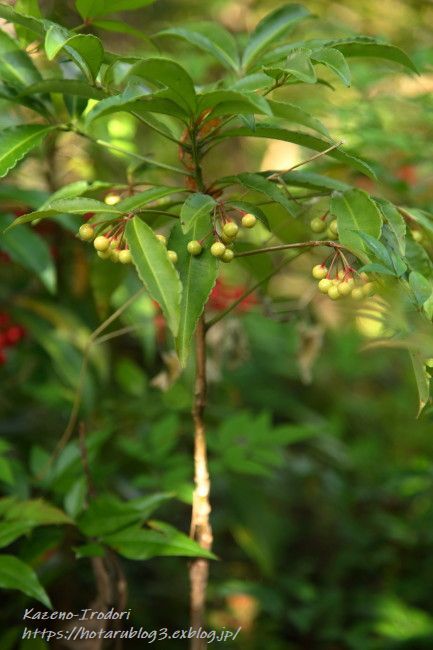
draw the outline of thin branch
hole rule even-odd
[[[242,252],[235,254],[235,258],[254,255],[258,254],[298,248],[312,248],[320,246],[325,246],[330,247],[339,251],[339,250],[345,248],[340,244],[331,240],[312,240],[312,241],[292,243],[265,247]]]
[[[327,154],[331,151],[336,149],[342,145],[343,141],[334,144],[323,151],[318,153],[307,159],[298,163],[290,168],[286,170],[282,170],[274,173],[270,176],[266,178],[269,180],[281,180],[281,175],[289,173],[294,170]]]

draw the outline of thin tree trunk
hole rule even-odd
[[[193,501],[190,536],[199,543],[201,547],[207,550],[211,550],[213,539],[212,530],[209,517],[211,510],[209,498],[210,490],[210,483],[207,460],[206,437],[204,422],[204,412],[206,404],[206,349],[204,316],[202,316],[198,324],[196,332],[196,370],[194,399],[192,413],[194,424],[194,477],[195,487],[193,495]],[[189,570],[190,584],[190,617],[191,627],[197,631],[204,627],[206,594],[209,570],[209,561],[199,558],[191,562]],[[191,641],[191,650],[203,650],[206,645],[204,641],[194,637]]]

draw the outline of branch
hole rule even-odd
[[[270,176],[266,178],[269,180],[281,180],[281,175],[289,173],[297,168],[315,160],[327,154],[331,151],[339,147],[343,144],[343,140],[339,142],[334,144],[329,147],[323,151],[318,153],[307,159],[298,163],[287,170],[283,170],[275,172]]]
[[[330,247],[339,251],[345,247],[338,243],[332,240],[312,240],[312,241],[284,244],[260,248],[255,249],[238,253],[235,254],[235,258],[277,251],[282,250],[301,248],[311,248],[321,246],[325,246]]]

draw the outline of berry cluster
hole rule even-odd
[[[208,234],[213,234],[214,240],[210,248],[210,254],[226,263],[230,263],[234,258],[234,254],[232,247],[239,233],[239,226],[235,221],[226,219],[225,215],[221,212],[218,227],[216,225],[216,215],[214,215],[214,229]],[[202,240],[192,240],[188,243],[187,248],[188,252],[193,256],[197,256],[202,253],[206,237]],[[247,213],[242,213],[241,226],[248,229],[252,228],[257,224],[257,219],[253,214]]]
[[[326,213],[322,216],[313,218],[310,222],[310,227],[313,232],[319,234],[326,232],[326,236],[330,239],[334,239],[338,238],[338,228],[336,219],[328,220],[328,213]]]
[[[333,300],[337,300],[343,297],[349,296],[355,300],[359,300],[374,295],[374,283],[370,281],[366,273],[362,272],[358,273],[350,266],[344,266],[342,269],[333,271],[333,262],[329,267],[324,263],[313,266],[312,274],[315,279],[319,281],[318,286],[320,292],[326,294]]]
[[[6,361],[5,349],[9,347],[13,347],[17,345],[25,335],[25,331],[22,326],[12,323],[9,315],[5,312],[0,312],[0,365],[3,365]]]
[[[79,227],[78,235],[83,241],[92,242],[95,249],[98,255],[101,259],[108,259],[114,262],[119,262],[123,264],[127,264],[131,263],[132,259],[130,251],[124,241],[124,228],[115,228],[103,234],[99,234],[96,228],[88,222]]]

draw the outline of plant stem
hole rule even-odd
[[[196,364],[195,387],[192,415],[194,424],[194,488],[190,535],[201,547],[207,550],[211,550],[213,539],[212,530],[209,517],[211,510],[209,498],[210,490],[210,482],[207,459],[206,438],[204,419],[207,387],[206,374],[206,333],[204,317],[202,314],[198,324],[195,337],[196,343]],[[190,585],[190,621],[192,629],[197,630],[204,625],[206,594],[209,570],[209,561],[200,557],[191,562],[189,569]],[[202,639],[192,638],[190,650],[203,650],[205,643]]]
[[[344,247],[340,244],[332,240],[313,240],[311,241],[301,242],[271,246],[251,250],[238,253],[235,254],[235,257],[241,257],[283,250],[302,248],[311,248],[321,246],[327,246],[339,251]]]

